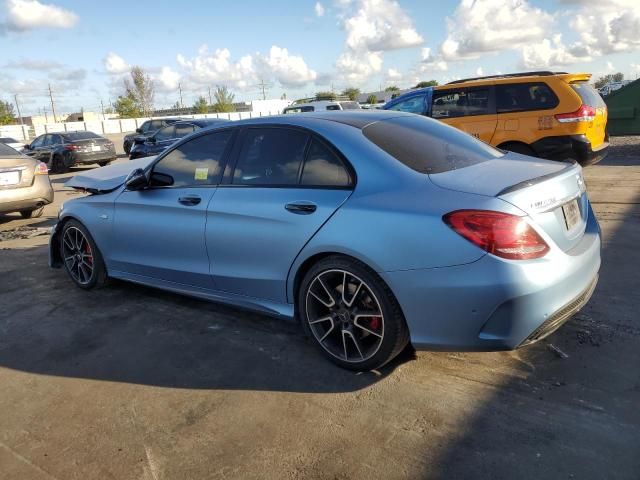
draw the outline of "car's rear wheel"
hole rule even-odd
[[[104,285],[107,279],[106,270],[102,256],[93,239],[85,227],[80,223],[74,220],[70,220],[64,224],[62,231],[60,243],[61,256],[66,271],[74,283],[81,288],[86,289],[90,289]]]
[[[111,162],[109,161],[101,161],[103,162],[98,162],[98,164],[101,168],[102,167],[109,165]]]
[[[55,155],[52,157],[51,164],[51,168],[52,172],[57,173],[65,173],[69,170],[65,163],[64,158],[62,155]]]
[[[299,287],[297,308],[305,331],[325,355],[332,361],[342,367],[354,370],[371,370],[382,366],[395,357],[408,343],[408,330],[399,305],[388,287],[376,273],[357,260],[341,256],[330,256],[318,262],[305,275]]]
[[[130,142],[126,141],[123,144],[123,148],[125,153],[128,154],[130,153],[132,146],[132,145]]]
[[[37,218],[43,215],[44,206],[42,206],[34,209],[24,210],[20,211],[20,215],[24,218],[26,219],[33,218]]]

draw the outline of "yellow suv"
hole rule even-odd
[[[587,83],[592,75],[582,73],[574,74],[544,71],[482,77],[459,80],[443,85],[410,91],[386,103],[382,109],[411,112],[432,117],[462,130],[494,146],[519,153],[556,160],[574,159],[583,165],[595,164],[606,156],[609,143],[606,130],[607,118],[607,107],[597,91]]]

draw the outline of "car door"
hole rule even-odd
[[[39,160],[39,156],[41,153],[41,151],[46,134],[37,137],[29,144],[29,148],[25,150],[25,154]]]
[[[297,255],[308,241],[350,195],[353,187],[352,176],[338,153],[324,141],[305,130],[279,126],[252,126],[244,129],[234,150],[234,168],[230,167],[209,206],[207,214],[206,238],[212,273],[217,288],[231,293],[286,303],[286,281],[289,269]]]
[[[174,283],[209,289],[214,288],[209,269],[209,260],[205,243],[205,226],[207,205],[213,196],[220,179],[226,150],[231,143],[232,131],[228,129],[197,136],[175,147],[160,158],[149,171],[150,187],[136,192],[125,190],[116,198],[113,225],[112,246],[109,250],[108,269]]]
[[[489,144],[496,128],[497,119],[494,96],[492,87],[480,87],[454,88],[443,90],[437,90],[433,92],[430,109],[432,118],[437,119],[466,132]]]

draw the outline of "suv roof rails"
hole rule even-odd
[[[563,74],[567,74],[567,72],[540,71],[533,71],[531,72],[527,72],[507,74],[494,75],[477,77],[462,79],[453,81],[447,83],[447,85],[463,83],[469,81],[481,80],[488,79],[509,78],[513,78],[531,76],[547,76]]]

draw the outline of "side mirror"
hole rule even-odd
[[[23,149],[27,150],[31,150],[31,144],[25,144],[23,147]]]
[[[139,127],[134,130],[138,133],[143,133],[142,129]]]
[[[145,173],[143,169],[138,168],[131,172],[127,177],[125,181],[125,186],[128,190],[133,191],[140,190],[148,186],[148,181]]]
[[[150,186],[155,186],[160,187],[169,186],[173,185],[174,181],[173,177],[170,175],[157,172],[152,172],[149,183]]]

